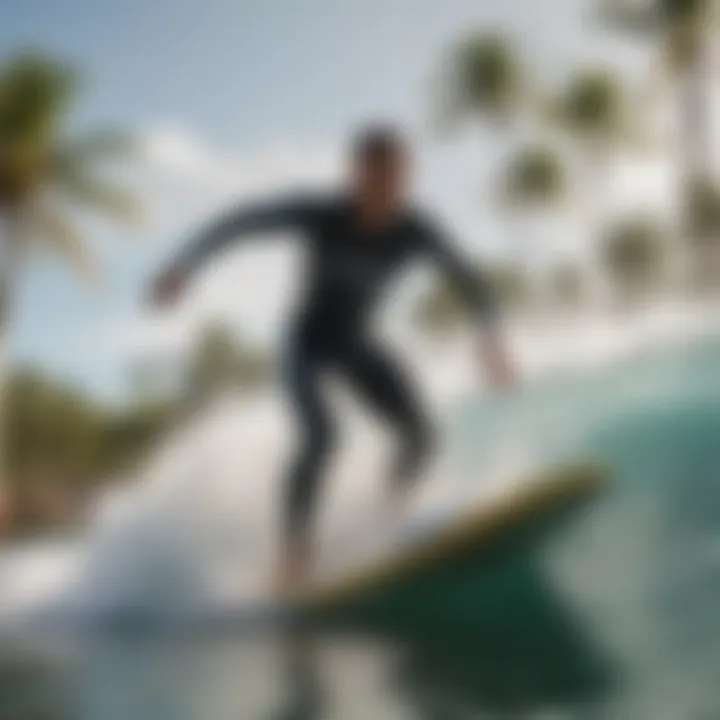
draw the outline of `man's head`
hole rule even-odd
[[[404,135],[395,127],[378,125],[363,129],[355,138],[352,149],[352,165],[354,190],[363,210],[379,217],[392,214],[404,198],[407,191],[410,156],[408,145]]]

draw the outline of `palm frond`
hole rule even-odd
[[[542,145],[532,145],[520,148],[510,159],[502,175],[500,185],[500,201],[513,208],[538,207],[549,207],[560,200],[565,195],[567,188],[566,168],[562,158],[553,148]]]
[[[47,200],[36,205],[32,216],[34,235],[71,265],[76,272],[94,285],[99,285],[104,277],[96,257],[90,252],[80,230],[61,209]]]
[[[594,8],[595,18],[601,25],[613,30],[618,30],[633,36],[648,37],[662,28],[662,14],[659,0],[601,0]]]
[[[496,33],[481,32],[472,34],[454,48],[448,60],[447,80],[451,88],[449,95],[458,113],[470,117],[479,115],[494,121],[504,123],[512,117],[522,98],[524,86],[524,74],[521,62],[510,39]]]
[[[97,176],[83,167],[69,164],[56,167],[53,179],[58,191],[82,208],[92,212],[98,212],[129,225],[137,225],[141,220],[141,210],[140,205],[136,197],[126,189],[115,185]]]
[[[609,271],[624,284],[637,285],[655,280],[662,271],[669,240],[669,235],[665,227],[655,218],[640,213],[619,220],[606,231],[602,248],[602,260]]]
[[[608,28],[647,38],[660,37],[680,46],[680,53],[687,52],[687,46],[693,44],[694,38],[710,29],[717,30],[718,12],[716,0],[601,0],[595,9],[597,19]]]
[[[76,92],[76,76],[68,66],[56,63],[39,54],[24,54],[5,65],[0,72],[0,146],[13,147],[32,145],[41,145],[51,137],[64,116]]]
[[[571,78],[567,87],[555,101],[554,111],[559,123],[578,138],[595,145],[621,142],[627,139],[628,101],[624,88],[616,77],[610,70],[600,67],[591,67],[576,72]]]
[[[88,133],[80,137],[68,140],[55,153],[54,162],[60,165],[66,164],[73,166],[88,163],[96,163],[108,160],[124,160],[133,158],[138,146],[135,137],[130,133],[119,129],[107,128]]]

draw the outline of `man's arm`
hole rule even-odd
[[[423,222],[422,239],[425,251],[430,258],[448,277],[451,283],[458,291],[468,306],[474,326],[480,336],[480,352],[482,361],[493,382],[500,385],[512,384],[516,378],[514,368],[501,336],[499,319],[500,309],[495,290],[485,275],[473,267],[470,262],[463,258],[443,232],[430,222]]]
[[[293,197],[274,202],[237,208],[225,214],[203,229],[184,246],[179,253],[162,269],[153,282],[152,292],[153,300],[158,303],[172,301],[181,291],[194,271],[207,261],[210,257],[250,234],[302,227],[309,223],[313,213],[314,203],[305,197]]]

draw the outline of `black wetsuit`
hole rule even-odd
[[[334,426],[322,393],[320,379],[326,369],[339,373],[368,402],[369,406],[398,431],[401,444],[395,476],[400,483],[415,476],[430,446],[431,432],[407,374],[368,332],[369,320],[388,283],[409,260],[427,258],[443,268],[480,322],[494,318],[494,304],[487,283],[456,255],[432,222],[415,209],[405,209],[389,227],[378,230],[363,229],[352,202],[343,196],[296,197],[272,204],[234,211],[223,218],[188,246],[178,259],[177,266],[189,270],[242,235],[271,230],[297,230],[308,244],[306,293],[292,331],[285,376],[292,399],[298,411],[303,439],[298,455],[291,468],[287,486],[286,531],[293,538],[304,537],[312,513],[323,468],[333,446]]]

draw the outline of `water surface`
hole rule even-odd
[[[288,632],[222,625],[202,632],[165,633],[152,629],[117,630],[111,634],[46,629],[4,641],[0,658],[0,718],[65,718],[69,720],[279,718],[595,718],[614,720],[709,720],[720,717],[720,413],[720,341],[706,340],[682,347],[659,348],[602,370],[547,378],[514,397],[489,397],[461,408],[453,422],[453,439],[468,494],[479,480],[474,469],[524,459],[538,465],[591,455],[606,463],[613,477],[613,492],[592,511],[553,538],[524,569],[530,601],[521,608],[496,608],[463,632]]]

